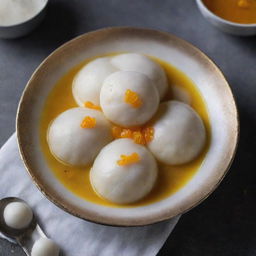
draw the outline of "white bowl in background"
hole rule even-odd
[[[249,36],[256,35],[256,23],[254,24],[245,24],[232,22],[224,19],[218,16],[208,9],[204,3],[203,0],[196,0],[198,6],[200,11],[205,18],[212,24],[224,32],[240,36]]]
[[[5,39],[12,39],[21,37],[26,35],[33,31],[43,20],[46,14],[47,4],[48,6],[48,0],[46,0],[46,2],[42,9],[37,12],[34,16],[29,19],[17,24],[11,25],[1,26],[0,24],[0,38]]]

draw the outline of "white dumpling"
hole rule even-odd
[[[171,92],[173,100],[175,100],[180,101],[189,105],[191,105],[192,99],[189,93],[184,88],[177,86],[173,85],[172,87],[171,85]]]
[[[126,54],[121,54],[116,56],[111,59],[111,63],[119,69],[125,71],[134,71],[142,73],[149,77],[153,82],[154,85],[157,89],[159,93],[160,99],[161,97],[162,99],[166,92],[168,85],[166,74],[160,65],[144,55],[135,53],[124,53]]]
[[[58,256],[60,251],[58,245],[50,239],[42,237],[43,238],[38,239],[34,244],[31,251],[31,256]]]
[[[157,110],[159,103],[159,96],[157,91],[152,82],[148,77],[141,73],[136,72],[124,71],[120,71],[112,74],[105,79],[100,93],[100,104],[105,116],[110,120],[115,123],[121,126],[128,127],[134,126],[141,125],[148,121],[154,115]]]
[[[21,229],[25,228],[29,226],[33,218],[33,213],[31,209],[26,203],[22,202],[11,202],[13,203],[9,203],[4,209],[4,214],[3,212],[5,224],[6,223],[9,227],[16,229]]]
[[[146,196],[151,190],[156,182],[158,169],[155,159],[146,147],[136,144],[130,139],[119,139],[112,142],[103,148],[97,157],[90,172],[90,181],[95,191],[104,198],[115,203],[124,204],[134,202]],[[121,165],[117,162],[122,159],[121,155],[129,156],[134,158],[134,154],[138,158],[136,162],[125,165]]]
[[[154,129],[154,135],[153,140],[149,142],[148,147],[155,157],[160,161],[166,164],[174,165],[187,163],[197,157],[205,145],[206,135],[204,124],[199,115],[188,105],[177,101],[168,101],[160,104],[159,109],[153,122],[152,125]]]
[[[103,147],[112,140],[110,123],[106,119],[100,111],[79,107],[70,109],[60,114],[50,125],[48,132],[48,142],[51,152],[59,159],[67,164],[79,166],[84,166],[92,163],[95,158],[101,149]],[[95,126],[86,128],[82,128],[81,125],[85,118],[89,125],[92,118],[95,122]]]
[[[73,95],[78,105],[83,106],[85,102],[91,102],[96,105],[99,105],[99,96],[101,87],[103,82],[106,77],[117,70],[110,62],[110,59],[106,57],[102,58],[99,58],[95,60],[90,62],[81,69],[75,77],[73,83],[72,92],[73,90]]]

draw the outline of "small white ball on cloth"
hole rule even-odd
[[[156,161],[152,154],[148,151],[146,147],[136,144],[130,139],[119,139],[112,142],[103,148],[95,160],[92,168],[90,172],[90,180],[93,187],[96,192],[97,193],[104,198],[115,203],[124,204],[134,202],[146,196],[151,190],[156,182],[158,169]]]
[[[184,164],[196,158],[202,150],[205,144],[206,138],[206,131],[203,122],[200,117],[189,105],[176,101],[169,101],[160,104],[158,111],[151,125],[154,129],[154,137],[148,144],[148,148],[159,161],[168,164],[173,165]]]
[[[123,71],[132,71],[139,72],[147,76],[152,80],[153,84],[157,89],[161,100],[164,96],[168,87],[168,84],[166,75],[164,71],[160,65],[146,56],[141,54],[135,53],[124,53],[126,54],[122,54],[112,57],[111,62],[114,66]]]
[[[105,79],[100,93],[100,101],[101,107],[106,117],[113,122],[121,126],[128,127],[141,125],[148,121],[154,115],[157,110],[159,103],[159,96],[157,91],[152,82],[148,77],[141,73],[130,71],[120,71],[112,74]]]
[[[35,242],[32,248],[31,255],[32,256],[58,256],[60,251],[58,245],[50,239],[46,238],[41,238]]]
[[[25,228],[29,226],[33,218],[33,213],[31,209],[26,203],[22,202],[11,202],[5,207],[4,212],[3,214],[5,223],[10,227],[16,229],[21,229]]]
[[[100,90],[104,80],[109,75],[118,70],[110,63],[110,59],[107,57],[102,58],[98,58],[90,62],[81,69],[75,77],[73,83],[72,91],[75,99],[78,105],[83,106],[87,102],[91,102],[96,105],[100,105],[99,98]]]
[[[50,150],[55,157],[68,164],[79,166],[84,166],[92,163],[95,158],[101,149],[103,147],[112,140],[111,127],[108,121],[100,111],[79,107],[77,108],[73,108],[65,111],[55,118],[48,129],[48,137],[47,137]]]

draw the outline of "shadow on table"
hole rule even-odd
[[[235,42],[243,47],[244,50],[246,51],[245,54],[250,54],[251,57],[255,56],[256,59],[256,36],[249,36],[247,37],[236,37],[234,38],[234,42]],[[255,65],[256,67],[256,64]]]
[[[49,4],[46,17],[40,27],[36,30],[31,35],[26,38],[31,41],[31,46],[38,47],[55,48],[74,37],[76,34],[77,22],[75,13],[73,13],[73,9],[69,7],[68,3],[63,1],[58,3],[49,1]]]
[[[206,201],[196,208],[182,217],[176,228],[161,250],[158,256],[168,255],[177,256],[198,255],[217,256],[252,255],[252,247],[256,253],[256,169],[256,112],[252,109],[249,114],[246,110],[241,108],[240,111],[240,119],[241,129],[240,140],[236,156],[230,171],[223,181],[220,186]]]

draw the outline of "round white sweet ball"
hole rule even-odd
[[[72,92],[73,90],[73,95],[76,101],[80,106],[84,106],[85,102],[89,101],[96,105],[99,105],[99,96],[101,87],[103,82],[106,77],[117,70],[110,62],[110,58],[104,57],[106,58],[99,58],[94,60],[90,62],[81,69],[75,77],[73,83]]]
[[[154,136],[153,141],[149,142],[148,147],[155,157],[160,161],[166,164],[175,165],[187,163],[197,157],[205,145],[206,137],[206,131],[203,122],[198,114],[188,105],[177,101],[169,101],[161,104],[152,125],[154,129]]]
[[[100,101],[101,107],[106,117],[113,122],[119,125],[126,127],[141,125],[148,121],[156,112],[159,104],[159,96],[157,91],[152,82],[148,77],[141,73],[129,71],[120,71],[112,74],[105,79],[100,93]],[[134,97],[138,97],[137,100],[133,101]],[[130,96],[126,94],[130,94]]]
[[[3,214],[5,223],[10,227],[16,229],[21,229],[25,228],[29,226],[33,218],[33,213],[31,209],[26,203],[22,202],[14,202],[10,203],[5,207],[4,212]]]
[[[166,92],[168,85],[166,74],[160,65],[144,55],[135,53],[124,53],[126,54],[121,54],[116,56],[111,59],[111,63],[116,67],[121,70],[126,71],[134,71],[142,73],[149,77],[152,81],[154,85],[157,89],[159,93],[160,99],[161,97],[162,99]]]
[[[67,110],[59,115],[50,125],[48,132],[48,141],[49,147],[54,156],[67,164],[79,166],[84,166],[92,163],[94,159],[101,149],[103,147],[112,140],[111,128],[110,124],[104,116],[100,111],[80,107]],[[85,128],[81,127],[82,121],[88,117],[95,119],[95,126],[91,128]]]
[[[104,198],[115,203],[124,204],[134,202],[146,196],[150,192],[154,185],[157,178],[157,174],[158,168],[155,159],[146,147],[136,144],[130,139],[119,139],[112,142],[103,148],[97,157],[90,172],[90,181],[95,191]],[[118,161],[122,159],[121,155],[130,156],[136,153],[139,160],[129,164],[124,165],[120,165]]]
[[[41,238],[35,242],[32,248],[31,255],[32,256],[58,256],[59,254],[59,249],[58,245],[51,240],[52,239],[45,238]]]

